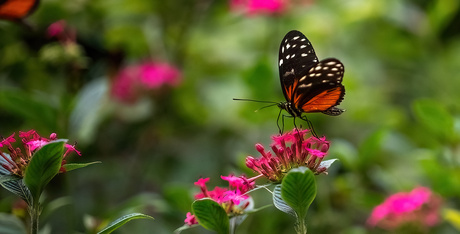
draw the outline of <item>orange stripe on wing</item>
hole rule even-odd
[[[293,101],[291,99],[292,95],[295,90],[295,86],[296,88],[297,86],[298,81],[296,80],[294,80],[293,84],[287,87],[286,88],[287,101],[291,101],[289,102]]]
[[[321,112],[326,110],[333,106],[337,105],[339,100],[342,96],[343,92],[344,92],[342,87],[335,87],[335,88],[324,91],[314,97],[302,106],[302,110],[305,112]]]

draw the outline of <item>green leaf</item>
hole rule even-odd
[[[220,234],[229,234],[229,219],[227,214],[223,208],[219,204],[214,201],[210,199],[201,199],[193,202],[192,206],[192,210],[200,225],[209,230],[213,230]]]
[[[101,163],[101,161],[94,161],[96,162],[84,163],[70,163],[66,164],[63,166],[66,171],[67,172],[77,169],[85,167],[91,165]]]
[[[109,224],[109,225],[99,232],[97,233],[100,234],[107,234],[112,232],[122,226],[129,221],[136,219],[154,219],[153,217],[140,213],[134,213],[126,215],[125,215],[121,217]]]
[[[13,215],[2,213],[0,213],[0,233],[5,234],[27,234],[26,228],[23,223],[20,219]]]
[[[61,166],[62,158],[64,151],[64,145],[67,140],[57,140],[59,141],[52,142],[45,145],[34,154],[26,170],[24,178],[24,183],[29,189],[32,195],[33,201],[38,201],[41,194],[44,188],[54,176],[58,173]]]
[[[442,104],[435,101],[425,99],[427,100],[418,100],[414,102],[413,106],[413,110],[419,122],[427,128],[431,132],[439,137],[441,137],[444,139],[448,139],[452,136],[454,127],[454,119],[447,110]]]
[[[0,177],[0,185],[9,191],[22,198],[27,204],[31,204],[32,200],[32,198],[31,194],[29,190],[24,184],[23,180],[19,177],[14,175],[3,175],[1,176]]]
[[[299,220],[304,220],[306,216],[308,209],[310,205],[313,201],[316,195],[316,183],[314,175],[312,171],[305,167],[301,167],[292,170],[286,175],[282,182],[281,187],[281,196],[286,203],[290,207],[295,211],[297,215]]]

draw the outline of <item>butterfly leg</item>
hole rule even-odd
[[[301,116],[303,117],[299,117],[303,120],[307,122],[308,127],[312,133],[313,136],[319,139],[319,138],[316,133],[314,129],[313,124],[312,125],[311,121],[308,120],[306,116]]]
[[[284,129],[284,114],[282,117],[282,128],[281,128],[280,129],[279,120],[282,112],[281,108],[277,119],[277,126],[279,130],[279,134],[281,135],[282,133],[282,129],[285,130]]]

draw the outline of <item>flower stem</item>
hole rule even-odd
[[[31,220],[30,233],[32,234],[36,234],[38,233],[39,221],[40,210],[39,203],[37,202],[32,202],[32,204],[33,205],[29,206],[29,213]]]
[[[300,218],[296,224],[296,229],[295,227],[297,234],[306,234],[307,232],[307,225],[304,218],[301,219]]]

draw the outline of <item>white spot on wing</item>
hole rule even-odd
[[[300,37],[298,36],[294,37],[291,39],[296,40]]]
[[[288,49],[292,46],[289,44],[290,43],[286,44],[286,49]]]
[[[333,65],[337,63],[335,61],[331,61],[325,64],[328,65]]]
[[[313,69],[317,71],[318,71],[322,69],[322,67],[320,66],[318,66]]]
[[[295,54],[293,54],[292,53],[291,58],[294,58],[295,56]]]
[[[281,49],[282,53],[284,53],[284,46],[282,46]]]
[[[306,40],[307,39],[303,38],[301,40],[302,42]]]
[[[308,54],[306,53],[302,53],[301,56],[304,57],[308,56]]]
[[[287,54],[286,59],[289,59],[290,57],[290,55],[288,55]]]
[[[300,78],[299,81],[302,81],[306,79],[306,76],[304,76]]]
[[[283,59],[280,59],[279,61],[279,65],[280,67],[283,63]]]
[[[312,83],[308,83],[310,84],[302,84],[297,87],[301,88],[305,88],[313,86],[312,85]]]
[[[301,45],[300,47],[301,49],[306,47],[306,45]]]
[[[338,68],[333,68],[330,70],[334,71],[338,71]]]

